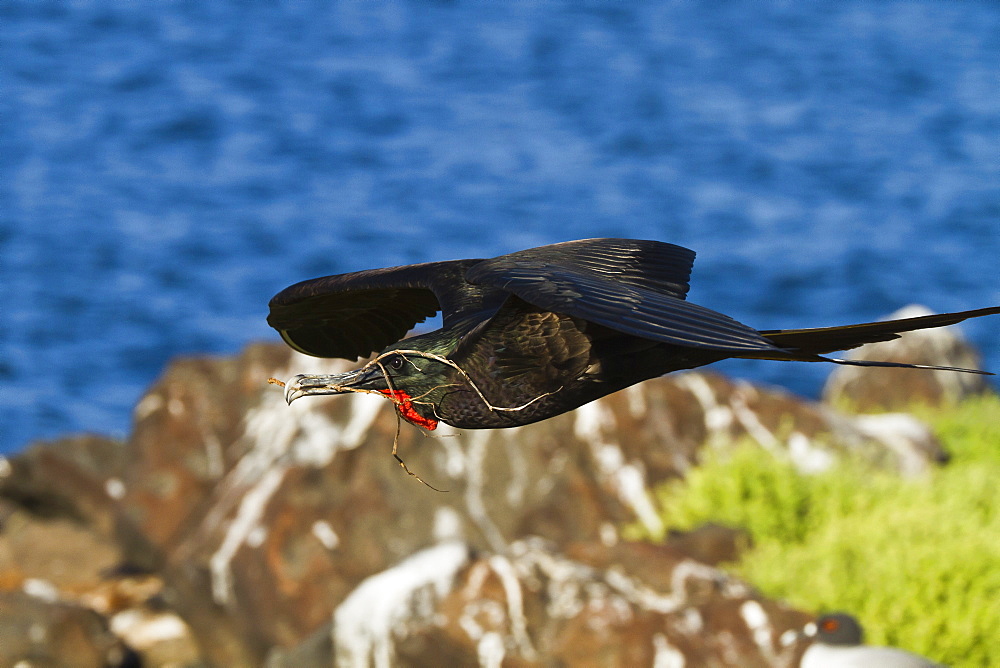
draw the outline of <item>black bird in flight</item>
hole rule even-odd
[[[811,329],[758,331],[727,316],[685,300],[695,252],[664,242],[623,239],[587,239],[539,247],[488,259],[467,259],[370,270],[306,280],[289,287],[272,297],[268,322],[292,348],[309,355],[354,360],[379,351],[375,359],[358,369],[338,375],[297,375],[285,385],[288,403],[302,396],[374,391],[392,399],[403,419],[430,430],[440,421],[461,428],[499,428],[517,426],[550,418],[646,379],[731,358],[833,362],[852,365],[933,368],[983,373],[972,370],[826,358],[824,354],[896,338],[900,332],[949,325],[974,317],[1000,313],[998,307],[888,321]],[[408,330],[439,311],[444,312],[441,329],[404,339]]]

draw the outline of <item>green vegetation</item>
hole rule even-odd
[[[829,473],[801,475],[788,463],[761,454],[761,450],[748,444],[710,458],[683,481],[658,490],[666,520],[671,527],[688,528],[712,521],[749,529],[756,544],[732,570],[770,596],[781,598],[800,608],[815,611],[845,610],[856,614],[865,626],[869,643],[900,646],[954,666],[1000,666],[1000,474],[1000,398],[990,394],[944,409],[917,408],[920,417],[930,422],[952,456],[951,463],[920,479],[904,479],[855,461],[845,461]]]

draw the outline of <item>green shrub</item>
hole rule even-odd
[[[937,411],[919,408],[920,416],[931,423],[953,457],[949,464],[920,479],[907,479],[848,460],[829,472],[806,476],[754,446],[745,444],[727,453],[711,455],[682,482],[669,484],[657,492],[668,526],[687,529],[709,521],[747,528],[756,544],[732,570],[770,596],[781,598],[800,608],[816,611],[845,610],[857,615],[865,626],[869,643],[900,646],[954,666],[1000,666],[1000,502],[1000,398],[990,395]]]

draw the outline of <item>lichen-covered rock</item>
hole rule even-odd
[[[476,553],[460,541],[446,541],[427,548],[364,580],[336,609],[322,639],[314,637],[307,642],[310,665],[367,666],[427,665],[532,666],[647,666],[662,665],[768,667],[793,665],[803,648],[791,632],[808,617],[761,598],[746,585],[709,566],[687,558],[669,547],[630,543],[572,543],[563,552],[540,538],[512,542],[503,553]],[[305,650],[276,650],[268,664],[272,668],[301,665]]]
[[[40,518],[19,508],[6,505],[0,537],[0,589],[19,589],[27,582],[41,583],[61,592],[64,597],[71,598],[89,593],[102,582],[104,571],[115,566],[120,561],[120,551],[110,539],[73,520],[58,517]]]
[[[833,405],[847,407],[860,411],[886,411],[903,410],[915,404],[938,405],[955,402],[967,396],[988,390],[989,386],[982,375],[956,372],[891,368],[840,366],[831,373],[824,387],[822,400]],[[868,345],[848,353],[848,359],[886,361],[903,363],[976,369],[980,369],[980,356],[965,340],[957,327],[944,327],[904,333],[898,339]],[[908,306],[891,315],[890,319],[914,317],[930,314],[929,310],[921,306]]]
[[[847,416],[779,391],[702,373],[678,374],[640,384],[561,416],[517,429],[460,431],[443,425],[430,434],[397,419],[389,403],[362,394],[312,398],[289,405],[266,378],[346,369],[347,363],[307,358],[277,345],[255,345],[237,357],[184,359],[172,364],[136,407],[134,431],[126,443],[78,440],[49,444],[0,463],[0,501],[9,521],[0,537],[0,590],[23,593],[25,585],[52,593],[56,603],[90,609],[149,666],[176,664],[243,665],[329,665],[330,657],[393,658],[397,665],[419,665],[433,657],[460,665],[552,665],[631,665],[649,660],[690,665],[781,665],[798,650],[777,641],[782,631],[801,624],[801,615],[759,598],[745,585],[724,576],[711,565],[734,558],[749,540],[740,532],[716,526],[684,534],[669,533],[652,490],[695,466],[705,448],[725,448],[743,440],[759,444],[761,455],[787,458],[804,471],[823,470],[844,451],[903,472],[920,472],[944,457],[939,445],[919,422],[902,416]],[[62,580],[44,563],[56,563],[61,549],[89,555],[71,579]],[[41,522],[54,522],[63,539],[37,542],[37,554],[16,547],[17,536],[37,535]],[[623,543],[618,532],[626,524],[641,525],[663,545]],[[380,600],[393,629],[367,624],[369,608]],[[402,471],[390,454],[395,443],[409,468],[443,493],[422,485]]]
[[[134,655],[108,630],[105,619],[89,609],[60,601],[42,584],[24,591],[0,591],[0,666],[22,667],[33,666],[57,666],[61,668],[93,668],[99,666],[110,668],[129,665]]]
[[[154,610],[163,582],[156,574],[137,572],[123,561],[124,551],[115,536],[124,486],[121,480],[126,451],[123,443],[94,436],[82,436],[37,444],[9,460],[0,460],[0,566],[0,666],[136,666],[196,666],[199,654],[184,621],[170,612]]]
[[[344,370],[346,363],[312,359],[271,346],[254,346],[237,359],[183,361],[173,366],[139,404],[130,462],[126,467],[124,505],[130,524],[162,566],[170,599],[195,631],[205,654],[218,664],[257,662],[274,646],[293,647],[329,620],[333,609],[369,577],[442,540],[458,540],[474,549],[502,555],[515,540],[539,536],[558,546],[597,540],[615,543],[620,525],[638,522],[655,536],[666,530],[651,489],[695,465],[702,447],[724,447],[740,439],[751,439],[775,456],[788,457],[806,470],[819,470],[833,462],[839,451],[848,450],[907,471],[931,465],[941,454],[931,435],[886,424],[878,429],[783,393],[704,374],[683,374],[647,382],[544,422],[516,429],[462,432],[443,426],[431,434],[397,421],[388,403],[363,394],[315,398],[286,406],[280,391],[263,383],[268,376],[287,377],[295,373]],[[446,493],[435,492],[407,476],[390,456],[394,439],[409,468]]]
[[[58,517],[84,524],[105,535],[111,535],[114,529],[117,504],[123,490],[121,476],[126,456],[125,443],[98,435],[80,435],[49,442],[36,443],[9,460],[0,456],[0,497],[11,501],[39,517]]]

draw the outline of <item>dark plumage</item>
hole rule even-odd
[[[694,368],[730,357],[801,361],[823,361],[870,366],[913,366],[902,364],[827,359],[823,355],[897,337],[900,332],[953,324],[968,318],[1000,313],[1000,307],[881,322],[815,329],[758,331],[722,314],[685,300],[695,252],[663,242],[622,239],[590,239],[534,248],[489,259],[456,260],[365,271],[308,280],[286,288],[271,300],[268,321],[291,347],[308,355],[354,359],[379,352],[373,363],[345,374],[330,376],[298,375],[286,385],[286,400],[314,394],[373,391],[393,398],[405,419],[430,429],[440,421],[462,428],[494,428],[514,426],[549,418],[638,382],[676,370]],[[416,324],[440,311],[444,314],[442,329],[403,340],[406,333]]]
[[[831,613],[823,616],[806,626],[805,635],[815,638],[815,642],[806,650],[801,661],[801,668],[935,668],[941,665],[920,656],[895,648],[863,645],[863,630],[857,619],[847,613]]]

